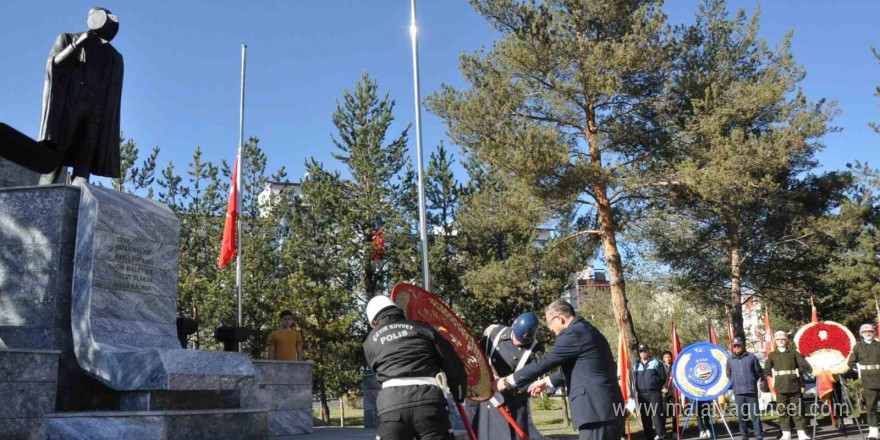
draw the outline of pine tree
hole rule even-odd
[[[472,329],[478,332],[490,324],[504,323],[509,325],[519,314],[529,311],[538,312],[551,301],[558,299],[563,292],[572,287],[573,274],[584,267],[588,256],[596,248],[586,243],[587,237],[559,238],[568,235],[569,216],[559,216],[530,192],[523,182],[471,157],[465,164],[471,178],[457,215],[458,238],[465,271],[461,278],[466,294],[459,299],[459,310]]]
[[[284,265],[290,273],[285,278],[289,292],[280,305],[294,311],[306,342],[305,356],[314,363],[313,381],[314,391],[321,403],[323,421],[329,421],[328,393],[339,396],[359,387],[359,367],[364,364],[361,342],[365,336],[365,330],[361,325],[361,312],[355,292],[347,287],[349,273],[352,269],[351,262],[347,260],[350,244],[349,236],[339,233],[349,228],[342,220],[347,209],[340,174],[325,171],[322,166],[312,159],[307,162],[307,177],[301,180],[302,197],[281,201],[276,207],[289,214],[290,233],[283,245]]]
[[[156,163],[159,152],[159,147],[155,146],[150,154],[142,163],[140,168],[134,166],[138,159],[139,151],[134,140],[130,139],[120,138],[120,177],[113,179],[115,190],[131,193],[137,193],[139,190],[146,189],[148,199],[153,199],[153,184],[155,180],[154,175]]]
[[[353,265],[345,284],[347,288],[357,292],[363,304],[375,295],[389,291],[392,281],[411,280],[413,264],[416,259],[415,246],[417,238],[413,234],[410,208],[414,197],[414,186],[403,184],[404,180],[412,177],[406,156],[408,127],[386,144],[386,138],[393,119],[394,102],[387,93],[380,99],[377,83],[365,72],[353,91],[346,90],[333,115],[333,122],[338,132],[331,137],[335,148],[332,156],[341,162],[350,178],[338,180],[342,188],[340,202],[346,207],[338,211],[345,229],[338,232],[350,241],[344,259]],[[373,240],[379,230],[383,233],[385,245],[383,258],[373,258],[377,250]]]
[[[462,56],[461,69],[470,88],[460,91],[446,85],[429,99],[429,108],[447,123],[452,140],[465,150],[515,175],[544,200],[592,210],[589,225],[576,234],[599,234],[610,280],[612,307],[616,319],[623,323],[628,345],[634,357],[638,339],[627,307],[624,268],[617,240],[641,194],[640,189],[654,183],[652,170],[668,153],[665,132],[657,123],[657,105],[664,92],[664,83],[672,54],[664,15],[658,2],[646,0],[548,0],[540,3],[509,0],[471,0],[471,4],[502,35],[490,50]]]
[[[816,281],[809,274],[820,273],[827,255],[816,251],[824,246],[825,234],[813,227],[818,219],[832,209],[849,180],[844,173],[815,174],[815,153],[823,147],[819,139],[834,129],[828,124],[835,110],[823,101],[810,102],[798,87],[805,74],[790,55],[791,33],[772,51],[757,35],[759,26],[758,13],[749,19],[742,10],[729,20],[724,0],[705,0],[700,6],[696,24],[683,32],[683,50],[677,64],[672,96],[663,115],[674,133],[676,155],[666,162],[667,185],[655,187],[655,201],[662,201],[646,229],[658,256],[679,274],[680,285],[713,303],[729,303],[736,332],[742,335],[742,303],[744,290],[771,299],[778,298],[797,299],[802,305]]]
[[[465,293],[460,280],[464,271],[463,260],[460,250],[460,240],[456,217],[456,212],[460,205],[459,198],[461,189],[453,174],[452,168],[454,159],[441,143],[436,151],[430,155],[426,177],[427,220],[429,233],[429,261],[432,292],[449,304],[454,306]]]

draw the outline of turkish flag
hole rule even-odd
[[[677,357],[682,349],[680,340],[674,320],[674,316],[671,316],[671,328],[670,343],[673,362]],[[674,386],[673,375],[671,371],[667,381],[666,388],[674,393],[676,403],[680,403],[681,401],[680,391]],[[679,432],[679,409],[678,405],[674,405],[674,420],[673,425],[676,431]]]
[[[218,260],[218,268],[222,269],[236,256],[236,224],[238,215],[239,197],[239,189],[237,185],[237,181],[239,170],[239,161],[237,157],[234,167],[225,221],[221,250]]]
[[[774,350],[775,344],[773,340],[773,334],[769,318],[769,309],[766,309],[764,317],[764,326],[765,360]],[[767,379],[768,387],[771,393],[775,395],[776,394],[774,382],[772,376],[768,376]]]
[[[628,358],[628,350],[625,335],[623,328],[622,322],[618,321],[619,330],[618,349],[618,369],[617,373],[623,399],[628,408],[632,411],[634,410],[634,396],[630,394],[632,385],[630,375],[630,362]]]

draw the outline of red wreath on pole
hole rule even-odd
[[[370,257],[371,261],[381,261],[384,257],[385,241],[383,237],[383,230],[377,230],[374,234],[372,240],[374,247],[371,253]]]

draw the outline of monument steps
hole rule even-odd
[[[49,413],[45,415],[39,440],[112,440],[123,439],[158,440],[208,439],[219,440],[237,440],[266,439],[268,431],[267,411],[251,409],[227,409],[223,410],[153,411],[121,412]]]

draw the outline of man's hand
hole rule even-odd
[[[668,392],[668,388],[665,387],[661,389],[662,393],[667,394]]]
[[[529,385],[527,392],[533,397],[537,397],[549,387],[550,383],[549,378],[545,377],[546,378],[539,379]]]
[[[507,385],[505,378],[501,378],[499,379],[498,379],[495,385],[495,389],[500,392],[506,391],[509,387]]]

